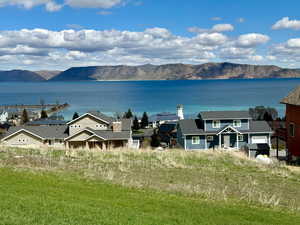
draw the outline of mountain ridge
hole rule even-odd
[[[148,64],[137,66],[118,65],[112,66],[97,66],[75,67],[70,68],[64,71],[52,70],[42,70],[38,71],[20,70],[0,71],[0,82],[30,82],[53,81],[86,81],[97,80],[101,81],[122,80],[191,80],[214,79],[244,79],[267,78],[300,78],[300,69],[295,69],[283,68],[272,65],[261,65],[239,64],[227,62],[223,62],[221,63],[208,63],[193,65],[195,64],[185,64],[179,63],[158,65]]]

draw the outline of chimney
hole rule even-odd
[[[177,115],[179,119],[179,120],[183,120],[184,118],[184,114],[183,109],[184,111],[183,105],[177,105]]]
[[[121,132],[122,130],[122,122],[120,121],[116,121],[118,122],[113,122],[112,124],[112,128],[113,132]]]

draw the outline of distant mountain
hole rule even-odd
[[[284,69],[276,66],[262,65],[234,64],[226,62],[224,63],[208,63],[199,65],[181,64],[154,65],[148,64],[140,66],[127,66],[123,65],[115,66],[103,66],[81,67],[75,67],[67,70],[50,79],[50,81],[73,81],[96,80],[188,80],[211,79],[232,79],[255,78],[277,78],[300,77],[300,69]]]
[[[45,79],[38,74],[37,73],[25,70],[12,70],[10,71],[0,71],[0,82],[36,82],[45,81]]]
[[[43,70],[39,71],[33,71],[45,79],[48,80],[56,76],[60,73],[62,72],[60,71],[52,71],[46,70]]]
[[[0,82],[18,81],[21,82],[36,82],[49,80],[50,81],[77,81],[100,80],[190,80],[213,79],[223,79],[266,78],[285,78],[300,77],[300,69],[288,69],[270,65],[253,65],[228,63],[207,63],[198,65],[182,64],[177,64],[155,65],[149,64],[138,66],[126,66],[126,65],[110,66],[74,67],[62,72],[58,71],[50,71],[44,70],[32,72],[33,71],[23,70],[0,71]]]

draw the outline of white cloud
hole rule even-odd
[[[240,18],[237,19],[237,22],[242,23],[246,22],[245,21],[245,18],[240,17]]]
[[[66,4],[72,7],[83,8],[111,8],[117,5],[121,4],[122,0],[66,0]]]
[[[290,20],[289,17],[285,17],[275,23],[272,27],[273,30],[285,29],[289,29],[298,30],[300,29],[300,20]]]
[[[0,64],[1,68],[16,67],[17,64],[19,68],[50,69],[56,68],[63,69],[73,66],[106,65],[124,64],[133,65],[148,63],[158,64],[171,63],[202,63],[212,61],[218,61],[226,59],[232,60],[236,62],[254,62],[270,59],[257,54],[256,50],[260,43],[265,43],[269,37],[259,34],[245,34],[236,38],[232,37],[230,38],[223,34],[218,32],[210,33],[202,33],[196,34],[191,37],[175,35],[166,28],[153,27],[140,32],[113,30],[95,30],[81,29],[77,30],[71,29],[56,31],[41,29],[26,29],[10,31],[0,31]],[[292,43],[283,45],[284,49],[292,49],[292,45],[293,41],[289,41]],[[269,53],[270,56],[276,56],[276,54]]]
[[[0,0],[0,7],[11,6],[18,6],[22,7],[26,9],[30,9],[36,6],[44,5],[46,10],[51,12],[58,11],[64,6],[67,6],[75,8],[101,8],[106,9],[114,7],[123,4],[121,3],[125,4],[125,0],[65,0],[62,4],[58,4],[57,1],[53,0]]]
[[[250,47],[254,47],[258,45],[263,44],[269,41],[271,39],[266,35],[265,35],[257,33],[250,33],[248,34],[240,35],[236,41],[236,46],[240,47],[244,47],[248,48]]]
[[[218,24],[214,25],[211,29],[205,29],[197,27],[189,27],[188,30],[189,32],[196,33],[217,33],[221,32],[232,31],[234,30],[234,26],[230,24]]]
[[[63,6],[51,1],[47,3],[45,7],[47,11],[52,12],[59,11]]]
[[[223,19],[220,17],[212,17],[211,20],[214,21],[219,21]]]

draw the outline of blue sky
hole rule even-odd
[[[272,64],[284,67],[300,68],[300,1],[292,0],[251,0],[188,0],[93,0],[0,0],[0,59],[1,69],[30,69],[37,70],[41,69],[60,70],[75,66],[104,65],[114,65],[121,64],[136,65],[148,63],[158,64],[171,63],[186,63],[197,64],[209,62],[220,62],[227,61],[239,63],[262,64]]]

